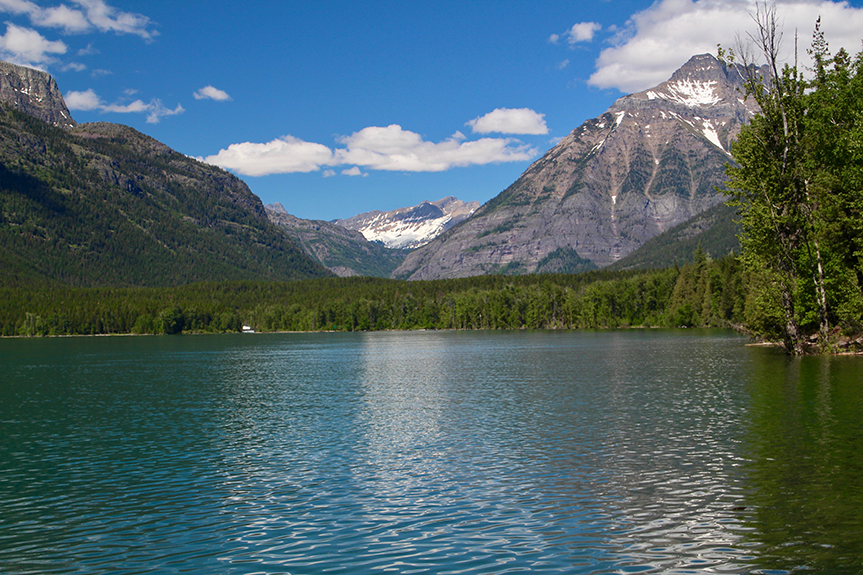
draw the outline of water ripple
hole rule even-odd
[[[747,506],[741,466],[746,396],[740,383],[745,363],[738,340],[727,335],[687,339],[611,333],[601,334],[510,333],[506,334],[318,334],[230,338],[147,338],[137,341],[46,342],[54,352],[22,353],[11,369],[14,384],[3,391],[0,499],[0,571],[20,573],[518,573],[747,573],[755,553],[746,541],[753,510]]]

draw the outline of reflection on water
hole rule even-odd
[[[863,361],[855,357],[791,358],[765,352],[752,366],[753,372],[749,380],[752,397],[751,424],[747,445],[751,462],[749,466],[751,492],[747,500],[756,509],[750,521],[755,533],[753,539],[761,543],[759,562],[786,572],[796,568],[825,573],[863,573],[863,411]]]
[[[519,571],[586,573],[786,572],[801,566],[824,572],[859,572],[861,542],[861,361],[853,358],[791,360],[767,350],[742,347],[743,340],[725,332],[630,331],[624,332],[383,333],[79,339],[0,342],[4,378],[0,391],[0,572],[77,573],[361,573],[365,572],[500,573]]]

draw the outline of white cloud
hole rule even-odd
[[[721,44],[727,48],[733,47],[737,36],[745,38],[755,28],[750,14],[755,14],[756,5],[754,0],[660,0],[647,9],[633,15],[612,41],[612,46],[603,50],[596,62],[596,70],[588,81],[590,85],[601,88],[616,88],[624,92],[634,92],[648,88],[667,80],[674,71],[694,55],[704,53],[715,53],[717,44]],[[796,29],[799,36],[799,54],[801,62],[805,62],[806,52],[818,15],[822,17],[822,28],[833,52],[842,46],[855,55],[860,49],[860,32],[863,28],[863,8],[853,8],[848,3],[822,0],[777,1],[777,17],[785,32],[783,54],[787,61],[793,62],[794,34]]]
[[[591,42],[593,39],[596,32],[600,31],[602,27],[599,23],[593,22],[584,22],[573,25],[565,34],[568,43],[571,45],[581,42]]]
[[[147,123],[158,123],[162,117],[180,114],[185,111],[180,104],[174,109],[166,108],[159,99],[153,99],[148,103],[139,99],[127,104],[116,103],[112,104],[105,104],[101,99],[91,88],[85,91],[70,91],[63,97],[69,110],[98,111],[105,113],[147,113]]]
[[[65,94],[64,99],[69,110],[79,110],[84,111],[101,110],[104,106],[101,100],[98,96],[91,88],[85,91],[71,91]]]
[[[378,170],[417,172],[429,172],[444,171],[454,167],[502,162],[529,160],[536,155],[536,151],[511,139],[496,139],[486,138],[475,141],[461,141],[464,137],[460,132],[440,143],[425,142],[419,134],[402,129],[398,124],[385,127],[369,127],[339,140],[347,147],[336,151],[336,160],[342,164],[352,164]]]
[[[159,34],[148,29],[151,23],[148,17],[142,15],[120,11],[108,5],[102,0],[72,0],[86,11],[86,19],[96,28],[104,32],[127,33],[149,39]]]
[[[451,168],[500,162],[527,161],[536,156],[537,151],[513,139],[485,138],[474,141],[464,141],[465,137],[459,132],[440,143],[427,142],[418,134],[403,129],[396,124],[385,127],[369,127],[337,140],[345,147],[333,150],[321,144],[307,142],[288,135],[264,144],[246,142],[232,145],[207,158],[206,162],[250,176],[261,176],[271,174],[318,171],[325,167],[351,165],[341,172],[346,175],[366,175],[360,168],[390,171],[419,172],[445,171]],[[323,177],[335,176],[334,169],[324,169]]]
[[[250,176],[260,176],[279,173],[310,172],[319,170],[321,166],[332,164],[333,154],[329,148],[323,145],[304,141],[290,136],[286,136],[263,144],[249,142],[234,144],[216,154],[206,158],[206,162]]]
[[[64,5],[45,9],[40,9],[36,12],[30,12],[31,19],[34,25],[46,27],[54,27],[63,29],[66,33],[75,33],[84,32],[91,28],[91,26],[87,19],[80,11],[71,9]]]
[[[25,0],[0,0],[0,12],[4,12],[19,15],[26,15],[35,26],[60,28],[69,33],[81,32],[87,30],[90,26],[83,14],[64,5],[50,8],[43,8],[32,2]]]
[[[551,34],[549,38],[548,39],[549,42],[553,44],[557,44],[560,40],[560,36],[557,34]]]
[[[528,108],[515,109],[499,108],[487,114],[469,121],[466,125],[471,126],[473,133],[489,133],[493,132],[511,134],[539,135],[548,133],[548,129],[544,119],[544,114],[540,114]]]
[[[150,104],[148,104],[139,99],[127,104],[122,105],[120,104],[115,104],[105,105],[101,107],[101,110],[105,112],[120,113],[142,113],[150,110]]]
[[[211,85],[208,85],[195,92],[193,95],[195,99],[210,99],[218,101],[228,101],[232,98],[224,91],[216,88]]]
[[[59,28],[68,33],[76,33],[87,32],[95,29],[105,32],[125,33],[137,35],[147,39],[151,38],[158,33],[149,29],[151,24],[148,17],[138,14],[124,12],[107,5],[103,0],[71,0],[81,8],[79,9],[70,8],[64,4],[54,7],[44,8],[28,0],[0,0],[0,12],[28,16],[34,26]]]
[[[18,64],[35,67],[54,61],[53,54],[64,54],[68,49],[62,41],[50,41],[34,30],[7,23],[6,33],[0,37],[0,58]]]

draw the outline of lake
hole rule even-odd
[[[614,573],[861,573],[863,563],[863,357],[788,358],[775,349],[745,346],[746,340],[726,330],[631,330],[627,331],[413,332],[22,339],[0,340],[0,573],[513,573],[517,572]]]

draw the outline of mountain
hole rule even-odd
[[[422,246],[474,213],[481,206],[477,201],[465,202],[450,196],[434,202],[425,201],[418,205],[386,212],[378,211],[367,212],[347,219],[334,220],[334,223],[351,230],[358,230],[368,241],[381,243],[389,248],[402,249],[410,249]]]
[[[105,123],[75,125],[70,116],[63,122],[65,107],[49,75],[5,64],[0,93],[0,270],[0,287],[60,283],[75,285],[166,286],[208,280],[289,280],[330,275],[328,271],[308,257],[268,219],[262,203],[241,180],[223,170],[188,157],[129,127]]]
[[[720,258],[732,253],[740,253],[740,244],[737,236],[742,231],[737,220],[737,209],[720,203],[684,222],[648,240],[639,248],[609,266],[609,270],[652,269],[671,267],[676,263],[681,264],[692,261],[699,245],[709,257]]]
[[[279,203],[264,205],[269,219],[287,234],[311,257],[340,277],[360,276],[388,277],[404,259],[408,252],[404,250],[388,248],[376,242],[370,242],[358,231],[350,230],[335,223],[317,220],[303,220],[287,213],[286,209]]]
[[[592,264],[602,268],[622,258],[658,234],[723,201],[723,195],[715,189],[725,181],[724,165],[731,159],[728,149],[742,126],[758,110],[753,100],[743,100],[743,73],[707,54],[693,57],[666,81],[652,89],[619,98],[605,114],[583,123],[527,169],[515,183],[480,208],[471,217],[410,254],[393,274],[393,278],[434,279],[497,273],[533,273],[554,254],[559,266],[570,268]]]
[[[77,122],[73,120],[54,78],[45,72],[0,61],[0,102],[54,126],[70,128],[75,126]]]

